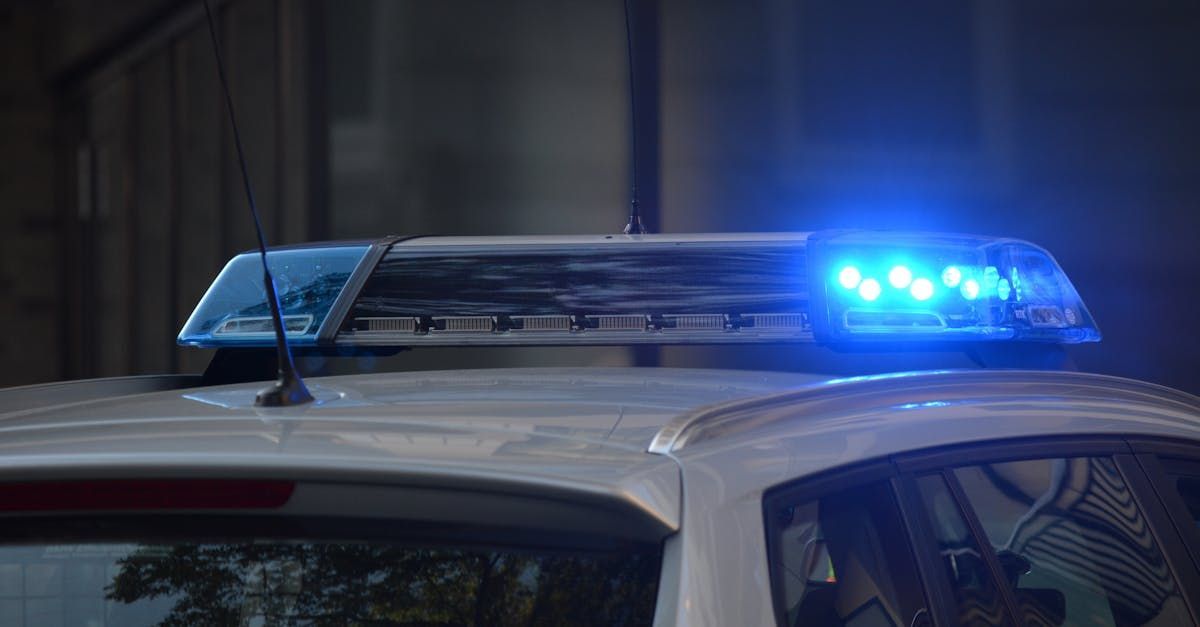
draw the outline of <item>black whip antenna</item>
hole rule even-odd
[[[646,230],[640,215],[638,189],[638,154],[637,101],[635,95],[635,64],[633,40],[630,12],[630,0],[624,0],[624,11],[628,69],[628,85],[630,100],[630,135],[631,157],[631,194],[629,223],[624,227],[623,234],[645,234]]]
[[[304,404],[314,400],[297,371],[287,341],[281,314],[281,308],[274,282],[267,263],[267,247],[256,205],[244,152],[237,124],[213,16],[208,0],[203,1],[219,77],[226,103],[248,203],[255,227],[264,274],[264,284],[277,344],[278,368],[278,379],[273,385],[258,392],[255,402],[255,406],[268,407]]]

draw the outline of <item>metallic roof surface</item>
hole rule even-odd
[[[317,403],[292,408],[257,408],[252,405],[259,383],[130,394],[123,385],[118,396],[95,398],[102,381],[23,388],[0,392],[0,480],[13,479],[172,476],[284,477],[298,480],[376,482],[454,489],[617,500],[639,508],[673,529],[679,513],[679,471],[672,459],[646,453],[651,439],[668,420],[702,405],[782,391],[818,381],[814,376],[701,370],[594,368],[590,369],[511,369],[358,375],[308,379]]]

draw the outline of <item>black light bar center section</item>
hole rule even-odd
[[[598,245],[558,244],[512,244],[481,246],[395,246],[382,258],[363,288],[336,340],[338,344],[384,345],[528,345],[811,341],[804,241],[627,242]]]

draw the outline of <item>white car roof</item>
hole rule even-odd
[[[0,392],[0,479],[205,475],[244,477],[273,476],[302,480],[366,481],[547,494],[589,495],[626,501],[674,529],[678,514],[678,469],[670,459],[645,452],[658,430],[671,419],[699,406],[797,388],[821,379],[810,375],[659,369],[596,368],[590,369],[515,369],[357,375],[308,379],[317,404],[286,408],[255,408],[254,397],[263,382],[94,398],[105,382],[86,382],[87,393],[72,395],[72,384],[38,386]]]
[[[678,463],[711,467],[734,493],[753,494],[784,481],[853,462],[926,447],[1008,437],[1096,433],[1158,435],[1200,439],[1200,398],[1158,386],[1105,376],[1076,373],[1012,371],[953,371],[836,379],[814,375],[654,368],[594,368],[586,369],[509,369],[359,375],[309,379],[317,404],[288,408],[255,408],[252,401],[262,382],[87,399],[104,382],[89,382],[90,393],[76,398],[69,383],[0,392],[0,480],[160,475],[279,476],[301,480],[357,480],[593,496],[631,504],[670,528],[677,528],[680,504]]]
[[[733,493],[752,494],[793,479],[858,462],[937,447],[1016,438],[1067,436],[1114,436],[1174,438],[1200,441],[1200,397],[1161,386],[1112,376],[1060,371],[977,370],[903,373],[832,380],[793,391],[716,405],[679,417],[659,432],[650,449],[723,475],[723,485]]]

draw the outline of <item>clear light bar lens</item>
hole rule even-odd
[[[835,342],[851,340],[1007,340],[1073,343],[1100,340],[1100,332],[1066,275],[1047,252],[1027,242],[1005,239],[929,234],[866,232],[824,232],[813,234],[808,241],[810,281],[815,288],[813,302],[813,328],[819,340]]]
[[[336,246],[268,251],[267,257],[281,305],[285,331],[290,341],[297,345],[315,344],[319,328],[353,272],[367,251],[368,246]],[[227,264],[189,318],[178,338],[178,344],[207,347],[266,345],[273,343],[274,332],[266,299],[260,255],[253,252],[238,255]]]

